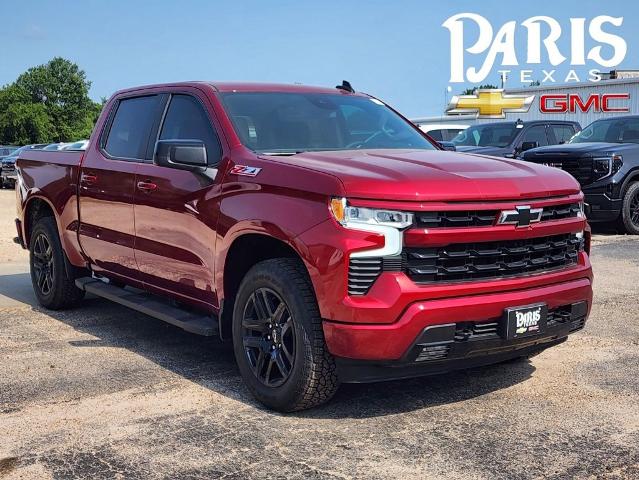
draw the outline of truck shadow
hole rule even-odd
[[[614,224],[612,223],[592,223],[590,224],[593,234],[604,235],[622,235],[625,233]]]
[[[109,347],[126,349],[151,361],[160,367],[211,390],[259,409],[264,409],[251,395],[244,385],[237,369],[231,345],[215,339],[190,334],[170,325],[99,298],[87,298],[80,307],[74,310],[59,312],[46,310],[36,305],[33,295],[28,302],[33,309],[95,338],[87,340],[73,340],[68,343],[77,348]],[[435,376],[373,384],[347,384],[342,386],[335,397],[327,404],[311,410],[292,414],[306,418],[362,418],[382,416],[458,403],[512,386],[528,379],[536,368],[528,361],[520,360],[497,365],[456,372],[443,376]],[[12,298],[16,291],[24,292],[26,287],[31,287],[29,274],[0,275],[0,295]],[[25,295],[21,294],[17,302],[25,302]]]

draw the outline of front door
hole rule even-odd
[[[148,95],[121,99],[112,106],[112,113],[100,139],[89,147],[82,164],[79,183],[79,203],[80,217],[79,240],[83,250],[90,259],[95,271],[115,274],[122,277],[137,279],[138,269],[134,254],[135,227],[134,222],[134,195],[136,187],[136,174],[139,165],[146,161],[148,144],[155,121],[160,116],[166,96]]]
[[[203,172],[193,172],[150,164],[140,165],[138,169],[135,199],[135,220],[136,230],[135,253],[142,280],[155,292],[167,292],[181,297],[186,301],[203,305],[217,307],[217,299],[214,289],[214,257],[216,236],[215,231],[219,208],[220,192],[217,167],[221,158],[221,144],[212,123],[213,111],[207,108],[208,100],[194,92],[190,94],[182,93],[172,94],[158,137],[162,140],[198,140],[205,143],[209,167]]]

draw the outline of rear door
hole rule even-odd
[[[149,142],[163,112],[166,96],[154,94],[120,98],[112,106],[109,118],[98,141],[90,145],[82,164],[79,182],[79,201],[80,217],[79,240],[84,252],[94,264],[94,270],[107,272],[130,279],[138,278],[138,269],[134,254],[134,197],[137,166],[150,159]]]
[[[569,141],[576,132],[576,127],[571,124],[550,124],[549,126],[550,140],[552,144],[563,144]]]
[[[546,146],[550,144],[549,143],[546,125],[542,124],[533,125],[526,128],[520,137],[517,142],[516,151],[521,152],[523,144],[527,142],[536,142],[538,147]]]
[[[221,190],[218,179],[218,169],[222,156],[222,144],[214,126],[215,117],[208,98],[196,88],[172,92],[157,137],[162,140],[199,140],[205,143],[209,167],[203,172],[193,172],[146,163],[139,166],[135,199],[135,216],[136,232],[135,253],[141,277],[150,289],[156,293],[167,292],[204,307],[217,306],[217,299],[214,289],[214,258],[219,201]]]

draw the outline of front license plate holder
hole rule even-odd
[[[547,304],[542,303],[537,304],[506,308],[504,312],[504,318],[506,337],[509,340],[540,335],[546,330],[547,323],[548,309]]]

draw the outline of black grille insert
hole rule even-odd
[[[464,227],[474,227],[493,226],[502,210],[493,210],[462,211],[433,211],[415,212],[415,226],[419,228],[441,228]],[[555,220],[574,217],[578,217],[580,209],[578,204],[574,203],[572,204],[553,205],[544,207],[541,221]]]
[[[581,210],[579,204],[575,203],[576,204],[569,204],[548,206],[543,208],[543,212],[542,214],[541,221],[557,220],[562,219],[569,218],[573,218],[579,216]]]
[[[498,210],[484,210],[480,211],[452,211],[440,212],[436,211],[426,212],[416,212],[415,216],[417,227],[426,228],[451,227],[462,227],[485,226],[489,226],[493,225],[499,212]]]
[[[382,258],[351,258],[349,263],[348,280],[348,291],[349,295],[365,295],[382,271]]]
[[[462,341],[482,339],[495,338],[499,337],[499,322],[480,323],[464,322],[456,323],[456,328],[454,338],[457,342]]]
[[[554,236],[520,240],[457,244],[435,248],[405,248],[406,261],[405,272],[415,283],[445,282],[501,278],[525,275],[531,273],[564,268],[577,263],[579,250],[584,242],[573,233]]]

